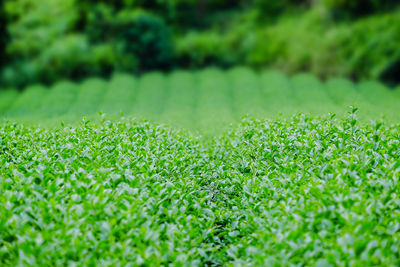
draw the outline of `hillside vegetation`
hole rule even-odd
[[[0,34],[0,84],[20,88],[36,83],[53,84],[63,79],[78,81],[94,76],[108,77],[116,71],[138,74],[150,71],[166,71],[176,69],[197,69],[211,66],[224,68],[243,65],[256,69],[268,67],[275,68],[289,74],[307,71],[322,78],[342,76],[355,81],[373,79],[382,81],[391,86],[396,86],[400,81],[400,37],[400,6],[398,0],[320,0],[284,0],[278,1],[262,0],[98,0],[0,0],[1,23]]]

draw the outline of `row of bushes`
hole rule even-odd
[[[397,34],[400,30],[400,16],[396,11],[369,16],[351,21],[354,17],[361,17],[369,12],[380,12],[396,5],[395,1],[389,0],[377,1],[373,0],[361,1],[324,0],[317,3],[310,0],[288,0],[280,1],[258,0],[247,1],[235,0],[234,5],[242,7],[234,12],[226,11],[226,1],[214,0],[173,1],[161,0],[144,1],[140,0],[106,1],[83,0],[78,2],[71,0],[4,0],[0,6],[0,14],[4,8],[8,16],[8,30],[12,41],[7,43],[8,61],[1,74],[1,80],[3,84],[21,87],[38,81],[48,83],[64,78],[77,79],[94,75],[107,76],[116,70],[136,73],[156,69],[168,70],[175,67],[186,68],[198,68],[211,65],[226,67],[238,64],[259,68],[273,65],[289,72],[310,71],[320,76],[343,75],[358,79],[369,78],[380,78],[392,83],[398,82],[398,68],[400,64],[400,40]],[[203,21],[203,25],[195,25],[189,20]],[[1,34],[0,46],[7,44]],[[4,31],[5,23],[0,23],[0,31]],[[0,59],[5,62],[4,55],[0,54]],[[298,8],[305,11],[299,13]]]

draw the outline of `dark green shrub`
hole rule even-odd
[[[331,14],[334,19],[350,19],[382,11],[387,11],[394,7],[399,5],[400,2],[396,0],[325,0],[324,4],[329,10]]]
[[[88,10],[81,14],[81,16],[85,16],[80,23],[85,24],[80,27],[84,27],[84,32],[88,35],[90,42],[101,42],[108,41],[113,38],[114,33],[114,29],[116,21],[115,20],[115,10],[111,6],[99,3],[101,4],[97,4],[89,6]]]
[[[253,0],[253,8],[255,8],[259,13],[260,18],[266,20],[264,19],[269,19],[278,17],[281,13],[285,12],[294,8],[297,10],[301,5],[306,6],[311,1],[307,0],[282,0],[278,1],[264,0]]]
[[[174,47],[171,35],[170,30],[163,20],[157,16],[142,12],[136,12],[130,16],[126,16],[118,27],[118,41],[121,45],[124,54],[133,55],[137,58],[140,71],[156,69],[168,69],[172,63],[174,52]]]
[[[400,84],[400,54],[397,59],[396,59],[385,68],[381,73],[379,78],[383,81],[388,85],[392,87]]]
[[[7,22],[6,15],[4,9],[5,0],[0,0],[0,69],[6,62],[6,46],[8,37],[7,26]]]

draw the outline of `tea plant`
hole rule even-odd
[[[244,67],[238,67],[227,70],[212,68],[195,71],[174,71],[170,73],[154,72],[136,76],[116,72],[109,81],[93,78],[77,83],[62,81],[48,88],[38,85],[29,87],[21,93],[11,90],[0,90],[0,116],[11,118],[36,125],[40,123],[44,125],[57,123],[61,120],[71,123],[79,122],[80,117],[94,118],[99,111],[117,118],[124,115],[168,124],[184,128],[212,133],[221,132],[230,124],[234,123],[244,116],[274,119],[278,117],[287,118],[299,113],[304,113],[317,116],[331,112],[341,116],[345,115],[349,106],[355,104],[360,108],[359,117],[365,121],[384,118],[388,122],[399,122],[400,116],[397,110],[400,105],[399,89],[390,90],[380,83],[371,81],[359,83],[353,83],[347,80],[338,78],[322,82],[312,75],[304,73],[289,77],[279,71],[269,70],[254,71]]]
[[[96,78],[92,78],[85,81],[79,86],[78,94],[76,100],[70,108],[68,113],[74,116],[80,117],[82,116],[89,115],[95,113],[99,110],[99,107],[102,102],[104,98],[104,94],[107,89],[107,84],[104,80]]]
[[[173,124],[180,123],[189,129],[193,128],[196,124],[193,120],[198,103],[197,104],[198,90],[196,84],[196,76],[193,72],[183,71],[176,71],[168,76],[167,81],[166,87],[168,88],[168,96],[165,107],[161,117],[161,121],[166,122]]]
[[[91,265],[173,265],[190,266],[223,265],[279,266],[286,265],[317,266],[372,265],[399,266],[400,260],[400,125],[377,122],[360,125],[353,110],[346,119],[337,119],[333,116],[314,118],[301,115],[285,120],[261,120],[246,119],[238,126],[217,137],[206,139],[160,125],[125,119],[110,121],[104,117],[97,122],[82,121],[81,125],[46,129],[8,122],[0,126],[0,266]]]
[[[112,78],[108,85],[108,88],[104,96],[103,101],[99,109],[107,114],[117,114],[121,112],[125,114],[130,114],[133,108],[138,90],[138,82],[136,78],[130,75],[124,74],[115,74]]]
[[[39,114],[42,107],[43,96],[44,97],[48,91],[44,86],[38,85],[34,85],[25,89],[25,90],[18,98],[14,100],[9,108],[6,113],[7,116],[18,117],[31,116]]]
[[[18,96],[18,92],[16,90],[8,89],[9,90],[4,90],[0,91],[0,115],[2,115],[7,111]]]
[[[77,93],[78,89],[76,84],[69,82],[63,81],[65,82],[60,82],[53,86],[52,91],[48,92],[42,101],[42,107],[41,114],[43,118],[50,117],[57,117],[62,115],[66,113],[72,105],[73,105],[77,98]]]

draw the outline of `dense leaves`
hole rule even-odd
[[[172,65],[172,63],[174,48],[170,31],[168,27],[162,19],[146,13],[137,13],[129,22],[124,22],[120,28],[120,36],[123,47],[124,53],[128,55],[134,55],[139,59],[138,67],[141,71],[159,69],[166,69]]]
[[[301,116],[286,120],[266,121],[246,120],[237,128],[218,138],[203,140],[165,127],[127,120],[111,121],[104,119],[98,124],[84,121],[78,126],[51,130],[32,128],[10,122],[0,127],[0,265],[49,265],[159,265],[163,264],[194,265],[221,265],[229,263],[237,265],[313,265],[324,266],[347,265],[400,265],[400,221],[399,184],[400,166],[399,125],[389,125],[378,122],[360,126],[353,112],[346,120],[336,120],[332,117],[317,119]]]

